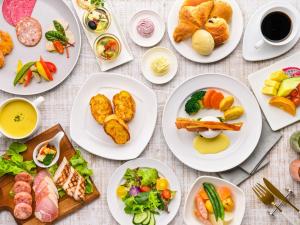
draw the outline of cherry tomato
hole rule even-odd
[[[158,180],[157,178],[156,185],[156,189],[160,191],[167,189],[168,189],[169,185],[168,180],[164,178],[159,178]]]
[[[147,186],[141,186],[140,188],[141,192],[150,192],[151,190],[151,188]]]
[[[171,191],[167,189],[166,189],[162,191],[161,195],[164,199],[168,200],[171,199]]]

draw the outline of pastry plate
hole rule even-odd
[[[124,225],[132,224],[132,220],[133,216],[125,213],[124,210],[124,203],[117,197],[116,192],[117,187],[121,184],[123,180],[123,176],[128,168],[133,169],[139,167],[148,167],[157,169],[158,173],[163,177],[167,178],[171,190],[176,190],[176,195],[168,207],[169,213],[163,212],[155,216],[156,224],[161,225],[166,225],[170,223],[176,215],[179,209],[181,201],[181,190],[179,182],[176,176],[172,170],[167,166],[161,162],[157,160],[153,159],[140,158],[125,163],[115,170],[110,179],[107,189],[107,200],[110,212],[119,224]]]
[[[264,81],[268,78],[269,74],[280,69],[292,66],[296,67],[300,67],[300,63],[299,59],[300,57],[300,53],[297,53],[276,63],[272,65],[249,75],[248,78],[251,87],[256,97],[265,116],[272,130],[275,131],[292,124],[300,120],[300,110],[297,110],[297,114],[294,116],[292,116],[282,110],[272,106],[268,104],[270,97],[262,94],[261,91],[264,85]]]
[[[192,225],[197,225],[201,224],[197,218],[195,217],[193,207],[194,209],[194,198],[204,182],[206,182],[211,183],[217,187],[219,186],[223,186],[227,187],[231,190],[233,198],[235,204],[235,208],[233,212],[233,220],[228,224],[233,225],[240,225],[242,222],[245,213],[246,203],[246,199],[245,194],[242,189],[241,189],[235,185],[225,180],[216,177],[208,176],[201,176],[193,183],[190,189],[187,197],[185,203],[184,207],[183,216],[185,224]]]
[[[149,81],[155,84],[163,84],[168,82],[174,78],[177,72],[178,66],[177,58],[176,57],[174,53],[168,49],[163,47],[155,47],[151,49],[150,49],[143,55],[141,63],[142,72],[145,78]],[[169,64],[169,70],[166,75],[160,76],[155,75],[151,68],[151,64],[153,60],[157,58],[158,57],[164,57],[168,60]]]
[[[192,47],[192,42],[190,38],[180,43],[176,43],[173,38],[173,33],[178,23],[179,11],[184,0],[176,0],[169,14],[167,24],[168,35],[173,46],[181,55],[190,60],[195,62],[202,63],[210,63],[218,61],[224,58],[230,54],[236,48],[239,43],[243,33],[243,16],[241,10],[239,6],[235,0],[228,0],[232,7],[233,11],[232,20],[230,24],[229,23],[230,29],[230,37],[226,43],[214,49],[211,55],[207,56],[202,56],[195,51]]]
[[[134,14],[130,20],[128,30],[129,36],[131,37],[132,41],[136,43],[138,45],[144,47],[151,47],[159,43],[163,37],[165,32],[165,25],[164,21],[158,13],[154,11],[150,10],[141,10]],[[136,28],[139,21],[144,18],[148,18],[153,22],[154,26],[154,31],[151,37],[145,38],[143,37],[138,33]]]
[[[0,71],[1,76],[0,81],[0,90],[13,94],[22,95],[32,95],[39,94],[52,89],[61,83],[70,75],[78,60],[81,49],[81,37],[79,24],[75,16],[69,6],[64,1],[58,0],[53,0],[49,1],[45,0],[37,0],[33,10],[32,17],[38,20],[42,27],[43,34],[40,42],[34,47],[26,47],[19,42],[16,36],[15,28],[6,22],[1,12],[0,15],[0,24],[1,30],[8,32],[13,39],[14,47],[13,51],[9,55],[5,57],[5,62],[6,64]],[[13,81],[15,77],[18,60],[21,60],[24,64],[30,61],[38,61],[41,55],[45,61],[53,62],[57,67],[57,71],[54,75],[53,81],[48,82],[43,80],[40,84],[34,80],[26,87],[22,85],[13,86]],[[67,60],[66,55],[60,55],[55,53],[51,53],[46,50],[46,40],[44,35],[47,29],[53,24],[52,20],[62,19],[69,24],[69,29],[73,34],[76,42],[74,47],[69,48],[70,57]],[[4,1],[0,0],[0,7]],[[47,13],[45,13],[45,9],[47,9]]]
[[[133,159],[139,156],[145,148],[149,141],[153,133],[155,127],[157,116],[157,101],[155,93],[145,85],[135,79],[112,73],[97,73],[89,76],[89,78],[81,88],[75,98],[71,112],[70,125],[70,134],[72,139],[83,148],[93,154],[106,158],[116,160],[128,160]],[[95,121],[91,113],[89,102],[92,96],[101,93],[105,95],[110,99],[121,90],[125,90],[131,93],[136,103],[136,111],[135,116],[132,121],[128,124],[130,132],[130,141],[123,145],[116,145],[113,141],[104,131],[103,127]]]
[[[256,43],[262,39],[260,31],[260,20],[264,12],[270,8],[277,7],[283,7],[287,8],[294,13],[297,18],[298,22],[297,26],[300,26],[300,15],[298,10],[294,6],[287,2],[273,1],[262,6],[254,13],[250,19],[246,28],[243,40],[243,56],[245,60],[250,61],[258,61],[270,59],[281,55],[285,53],[291,49],[298,41],[300,37],[300,29],[296,36],[289,44],[281,46],[277,46],[275,47],[266,43],[258,49],[254,47]]]
[[[168,146],[175,156],[186,165],[197,170],[207,172],[218,172],[228,170],[237,166],[249,157],[254,150],[260,138],[262,126],[262,118],[259,106],[254,96],[248,88],[243,83],[228,76],[220,74],[203,74],[194,77],[184,82],[177,88],[172,93],[166,103],[163,114],[162,123],[163,133]],[[245,114],[237,120],[243,122],[243,126],[239,132],[226,132],[231,142],[230,146],[225,151],[215,154],[200,154],[194,149],[193,144],[194,134],[186,132],[182,130],[177,130],[175,124],[176,118],[181,117],[190,117],[184,110],[185,103],[192,93],[198,90],[207,88],[214,88],[220,90],[227,95],[232,95],[235,99],[235,105],[240,105],[244,108]],[[206,116],[222,116],[221,112],[214,110],[200,110],[193,118],[195,119]]]

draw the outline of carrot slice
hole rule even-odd
[[[224,200],[230,197],[231,197],[231,191],[228,187],[222,186],[221,186],[217,188],[217,192],[219,195],[222,201],[223,200]]]
[[[207,194],[203,188],[200,188],[198,193],[199,195],[204,201],[209,200],[209,198]]]
[[[217,92],[215,93],[211,96],[210,103],[211,107],[215,109],[219,109],[220,103],[223,100],[224,96],[221,92]]]
[[[213,94],[217,92],[216,91],[212,89],[211,89],[207,90],[207,91],[203,99],[203,104],[205,108],[210,108],[212,107],[210,103],[210,100]]]

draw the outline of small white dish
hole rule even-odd
[[[179,12],[181,7],[184,0],[175,0],[173,6],[170,10],[167,23],[167,27],[169,38],[173,46],[178,52],[180,54],[184,57],[192,61],[200,63],[210,63],[218,61],[224,58],[233,52],[239,43],[243,33],[243,16],[241,10],[239,6],[235,0],[228,0],[228,1],[232,7],[233,11],[232,19],[229,24],[230,30],[230,37],[227,42],[220,46],[214,49],[210,56],[203,56],[197,53],[192,47],[192,42],[191,38],[190,38],[179,43],[174,42],[173,33],[178,23],[179,17]]]
[[[129,160],[138,157],[143,151],[152,137],[157,119],[157,101],[155,92],[146,86],[141,82],[132,78],[118,74],[105,72],[90,75],[88,80],[83,84],[74,101],[71,112],[70,121],[70,134],[72,139],[83,148],[91,153],[108,159],[117,160]],[[113,142],[112,138],[105,133],[103,127],[95,121],[91,113],[89,104],[91,97],[99,93],[106,95],[109,99],[122,90],[130,92],[136,103],[136,110],[135,117],[128,124],[130,132],[130,141],[123,145],[118,145]]]
[[[64,136],[64,132],[62,131],[60,131],[52,138],[41,143],[36,146],[33,152],[33,159],[35,163],[38,167],[44,168],[48,168],[52,166],[58,161],[60,154],[60,143]],[[37,157],[39,153],[39,151],[45,144],[48,144],[54,146],[56,150],[57,151],[55,156],[51,163],[49,165],[45,165],[38,160]]]
[[[141,65],[142,72],[145,78],[149,81],[155,84],[163,84],[168,82],[172,79],[173,79],[177,72],[178,66],[178,62],[176,57],[174,53],[170,50],[166,48],[162,47],[154,47],[145,52],[145,53],[142,58]],[[169,63],[169,70],[166,74],[161,76],[157,75],[152,71],[151,66],[152,61],[156,59],[158,57],[163,57],[167,59]]]
[[[262,35],[260,30],[260,26],[261,18],[265,13],[267,11],[275,7],[280,8],[281,7],[291,12],[295,17],[297,22],[293,26],[300,26],[300,14],[298,10],[294,6],[289,3],[285,1],[273,1],[268,3],[267,3],[261,7],[253,14],[248,23],[244,34],[243,41],[243,56],[245,60],[250,61],[258,61],[265,60],[280,56],[290,50],[298,41],[300,37],[300,31],[299,29],[293,40],[291,40],[288,44],[280,46],[273,46],[269,44],[265,43],[259,48],[255,48],[255,45],[262,39]]]
[[[300,120],[300,110],[298,106],[297,110],[297,114],[294,116],[289,115],[289,114],[282,110],[268,104],[270,97],[265,95],[261,93],[261,91],[264,85],[264,81],[268,78],[269,74],[280,69],[288,67],[300,67],[300,63],[299,59],[300,57],[300,53],[297,53],[276,63],[272,65],[249,75],[248,78],[251,87],[270,126],[273,131],[276,131],[294,123]]]
[[[176,194],[175,198],[170,202],[169,208],[169,213],[162,212],[158,215],[155,216],[156,222],[157,225],[166,225],[170,223],[176,215],[179,209],[181,201],[181,190],[179,182],[174,172],[167,166],[161,162],[157,160],[153,159],[140,158],[125,163],[115,170],[115,171],[111,176],[109,183],[107,187],[107,201],[110,211],[112,215],[119,224],[124,225],[132,224],[133,215],[126,214],[124,211],[125,204],[120,200],[116,194],[117,187],[121,184],[123,180],[123,176],[128,168],[133,169],[139,167],[143,168],[148,167],[157,169],[159,175],[168,179],[171,190],[175,190]]]
[[[141,10],[134,14],[130,20],[129,25],[128,32],[133,42],[134,42],[138,45],[144,47],[151,47],[159,43],[163,37],[165,32],[165,25],[164,21],[158,13],[154,11],[150,10]],[[146,18],[148,18],[153,22],[154,26],[154,30],[152,36],[145,38],[147,37],[142,37],[137,31],[137,26],[139,21]]]
[[[189,191],[186,201],[185,200],[183,215],[185,224],[190,225],[201,225],[202,223],[195,217],[194,212],[194,198],[199,189],[205,181],[206,182],[211,183],[217,187],[220,186],[226,186],[231,189],[232,193],[232,196],[235,204],[235,208],[233,212],[233,220],[228,224],[233,225],[240,225],[242,222],[245,212],[246,205],[246,201],[245,194],[242,189],[241,189],[235,185],[225,180],[216,177],[208,176],[200,176],[192,185]]]
[[[262,121],[261,112],[258,104],[254,96],[247,86],[232,77],[220,74],[203,74],[191,78],[187,80],[174,90],[167,101],[163,112],[162,123],[163,134],[169,148],[179,160],[188,166],[194,169],[205,172],[217,172],[229,170],[237,166],[247,159],[253,152],[260,138],[262,126]],[[234,96],[235,101],[234,105],[239,105],[243,107],[245,112],[243,116],[236,121],[243,122],[243,126],[239,132],[228,132],[224,131],[231,141],[230,146],[225,150],[216,154],[200,154],[193,146],[193,141],[195,137],[194,133],[176,129],[175,122],[177,118],[202,118],[208,116],[213,116],[218,117],[222,115],[220,111],[216,110],[201,110],[196,114],[190,117],[185,111],[185,102],[196,90],[214,88],[221,91],[226,95],[230,95]]]

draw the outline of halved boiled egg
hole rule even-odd
[[[222,131],[216,130],[207,129],[209,130],[205,131],[198,132],[198,134],[205,138],[210,139],[214,138],[221,134]],[[206,121],[219,122],[221,121],[217,118],[212,116],[208,116],[203,118],[199,121]]]

